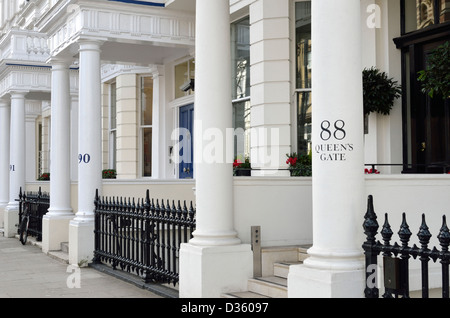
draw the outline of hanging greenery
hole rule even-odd
[[[401,86],[396,83],[393,79],[388,77],[386,73],[381,71],[374,67],[363,70],[363,85],[364,107],[364,114],[367,115],[373,112],[376,112],[385,115],[389,115],[395,100],[401,96]]]
[[[440,46],[429,55],[428,63],[426,70],[418,71],[418,81],[422,83],[422,91],[427,94],[432,98],[436,96],[440,96],[444,99],[450,98],[450,42],[447,41],[446,43]]]

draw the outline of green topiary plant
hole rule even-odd
[[[397,82],[387,76],[386,72],[382,72],[373,67],[372,68],[363,70],[363,85],[364,107],[364,114],[367,115],[372,112],[376,112],[385,115],[389,115],[395,100],[401,96],[401,86],[397,84]]]
[[[418,71],[418,81],[422,83],[422,91],[427,94],[432,98],[435,96],[440,96],[444,99],[450,98],[450,42],[447,41],[446,43],[440,46],[429,55],[428,64],[426,70]]]

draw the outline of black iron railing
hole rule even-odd
[[[37,241],[42,241],[42,222],[43,216],[47,213],[50,206],[50,198],[49,194],[41,191],[41,188],[39,188],[38,192],[22,192],[22,188],[20,188],[19,195],[19,224],[22,217],[25,206],[28,205],[30,209],[30,217],[28,231],[28,235],[35,237]]]
[[[179,279],[179,266],[178,262],[180,245],[189,241],[195,228],[195,210],[192,203],[187,208],[186,201],[182,207],[179,200],[177,206],[174,201],[165,203],[151,200],[147,189],[146,198],[140,200],[117,198],[100,198],[97,190],[95,202],[95,240],[94,263],[103,263],[111,266],[115,269],[126,271],[140,276],[145,282],[166,283],[176,285]]]
[[[379,290],[375,284],[370,284],[376,279],[370,269],[377,265],[377,258],[380,253],[383,257],[384,279],[385,291],[383,298],[403,297],[409,298],[409,260],[412,256],[414,259],[419,258],[421,265],[422,293],[423,298],[429,298],[429,281],[428,272],[430,259],[434,262],[440,260],[442,271],[442,298],[449,298],[449,270],[450,254],[449,250],[450,238],[450,232],[446,222],[446,217],[443,215],[443,224],[437,237],[441,246],[440,250],[435,247],[431,249],[428,247],[431,235],[425,220],[425,215],[422,215],[422,223],[417,234],[420,244],[420,248],[415,244],[409,247],[410,238],[412,234],[406,221],[406,216],[404,212],[402,222],[398,233],[401,243],[391,243],[393,233],[388,221],[388,215],[385,213],[385,220],[381,232],[383,243],[376,240],[377,231],[379,227],[373,205],[373,197],[369,195],[368,202],[368,206],[363,226],[366,236],[366,240],[362,246],[365,252],[366,266],[366,279],[365,298],[379,298]]]
[[[427,164],[386,164],[374,163],[364,164],[371,173],[377,171],[376,167],[402,167],[402,174],[413,173],[431,173],[438,174],[442,173],[445,174],[450,173],[450,164],[446,162],[437,162],[439,163]]]

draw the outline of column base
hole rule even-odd
[[[365,285],[365,273],[363,269],[357,270],[351,270],[345,271],[310,268],[305,265],[296,265],[290,267],[288,278],[288,298],[363,298]]]
[[[13,238],[18,233],[19,215],[19,206],[17,205],[8,205],[4,210],[4,236],[8,238]]]
[[[4,229],[4,216],[7,205],[7,203],[0,203],[0,228]]]
[[[69,264],[77,266],[82,267],[87,265],[92,262],[93,258],[94,246],[94,221],[88,221],[84,222],[75,220],[71,220],[69,224]]]
[[[234,291],[246,291],[248,279],[252,277],[253,273],[253,256],[250,245],[243,244],[228,246],[198,246],[189,244],[182,244],[180,250],[180,279],[179,298],[220,298],[223,293]]]
[[[71,213],[67,213],[59,215],[53,215],[48,213],[43,217],[42,226],[42,251],[47,254],[49,251],[60,250],[61,248],[61,243],[69,241],[69,223],[75,216]]]

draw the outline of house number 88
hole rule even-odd
[[[342,120],[337,120],[334,124],[334,132],[330,131],[331,126],[331,122],[326,120],[322,122],[321,127],[322,131],[320,135],[320,136],[323,141],[327,141],[331,139],[331,137],[334,137],[335,139],[340,141],[346,138],[347,132],[344,130],[345,126],[345,122]]]

